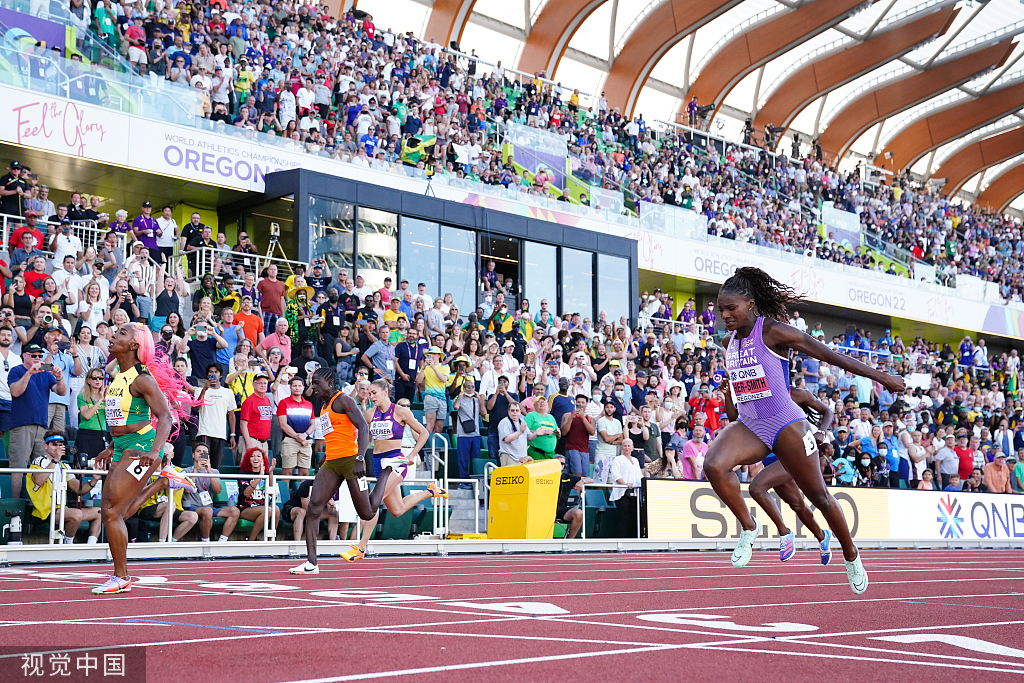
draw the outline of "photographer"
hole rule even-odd
[[[61,369],[55,366],[43,364],[44,349],[36,344],[27,344],[22,351],[23,365],[12,368],[8,376],[12,399],[11,427],[9,448],[10,466],[14,468],[26,468],[31,458],[45,455],[43,438],[49,423],[48,405],[51,390],[60,395],[66,395],[67,389]],[[12,477],[12,498],[17,499],[21,493],[22,477]]]
[[[45,521],[50,515],[50,495],[39,496],[33,495],[44,487],[49,479],[52,483],[53,470],[78,469],[88,469],[88,462],[62,463],[66,450],[66,441],[63,433],[56,430],[47,431],[44,437],[44,454],[36,457],[32,460],[31,469],[37,469],[42,471],[30,475],[29,491],[34,508],[32,512],[33,517]],[[71,544],[82,520],[89,523],[88,544],[96,544],[101,530],[100,507],[82,507],[79,499],[76,507],[64,509],[64,543]],[[86,481],[80,480],[77,476],[63,472],[57,476],[62,476],[69,489],[79,497],[89,494],[97,485],[102,477],[98,474],[93,475]],[[54,512],[59,518],[61,506],[59,502]]]
[[[61,328],[53,327],[45,332],[46,354],[43,361],[44,365],[48,364],[59,370],[67,380],[69,388],[77,377],[81,377],[85,372],[79,356],[77,342],[73,339],[67,342],[67,335]],[[70,409],[72,396],[75,392],[67,391],[59,394],[51,390],[48,402],[48,425],[49,429],[61,432],[65,432],[67,411]],[[77,409],[77,394],[75,394],[76,405]]]

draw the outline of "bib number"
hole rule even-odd
[[[141,481],[145,478],[149,470],[139,459],[133,459],[127,469],[127,470],[136,480]]]
[[[213,501],[210,492],[205,490],[199,492],[200,503],[204,506],[211,506]]]
[[[730,379],[736,404],[771,397],[772,393],[768,385],[763,366],[758,364],[735,369],[730,371]]]
[[[107,397],[105,400],[105,407],[106,421],[108,426],[122,426],[126,425],[126,418],[121,407],[121,402],[119,398],[115,397]]]
[[[328,414],[325,414],[318,417],[314,436],[318,439],[323,439],[328,434],[334,431]]]
[[[368,485],[367,481],[365,477],[360,477],[358,480],[359,491],[364,491],[368,490]]]
[[[812,432],[808,432],[803,435],[802,439],[805,449],[806,455],[810,456],[817,451],[817,446]]]

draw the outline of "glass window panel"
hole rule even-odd
[[[345,269],[349,275],[353,275],[353,234],[355,211],[354,205],[322,197],[310,196],[308,200],[309,204],[309,233],[311,258],[325,258],[333,274],[339,274],[340,270]]]
[[[593,309],[594,253],[563,247],[562,252],[561,282],[562,288],[562,300],[559,312],[569,314],[578,312],[584,317],[593,317]]]
[[[627,316],[627,321],[630,311],[630,272],[628,259],[604,254],[598,254],[598,315],[603,311],[606,315],[607,322],[616,321],[622,316]]]
[[[398,225],[398,215],[392,213],[359,207],[358,214],[358,251],[356,259],[356,273],[363,277],[365,286],[375,289],[382,288],[385,277],[397,278]]]
[[[548,304],[547,309],[553,316],[558,309],[557,292],[557,247],[531,242],[526,242],[524,256],[524,277],[525,297],[530,301],[530,311],[535,314],[541,310],[541,302],[545,300]]]
[[[476,307],[477,258],[476,249],[476,234],[472,231],[445,226],[441,226],[440,268],[440,296],[450,293],[459,310],[460,317],[466,318]]]
[[[440,242],[440,226],[433,222],[402,216],[400,220],[401,226],[400,238],[401,248],[400,279],[407,279],[414,293],[419,282],[426,284],[426,292],[433,297],[437,297],[440,288],[438,270]]]

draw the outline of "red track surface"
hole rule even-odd
[[[756,553],[747,568],[734,570],[725,553],[663,553],[375,558],[351,566],[336,558],[322,558],[319,577],[294,577],[285,572],[299,561],[163,562],[133,563],[133,574],[147,581],[128,594],[96,598],[87,593],[109,567],[96,565],[19,567],[0,571],[0,645],[83,649],[132,644],[148,646],[148,680],[181,683],[328,681],[380,679],[430,681],[758,680],[773,681],[985,681],[1024,680],[1024,551],[864,551],[871,584],[864,597],[851,594],[838,548],[832,564],[822,568],[815,553],[801,552],[786,565],[770,553]],[[533,606],[499,608],[501,603],[543,603]]]

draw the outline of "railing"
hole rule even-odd
[[[936,57],[935,62],[940,59],[944,61],[956,54],[969,50],[978,45],[997,40],[1004,37],[1015,35],[1024,31],[1024,20],[1020,20],[1012,24],[992,31],[945,50]]]
[[[959,138],[953,143],[938,148],[935,158],[931,168],[933,174],[943,163],[962,149],[979,140],[1019,126],[1022,120],[1016,115],[1011,115],[1002,118],[978,130]]]
[[[873,232],[862,227],[861,234],[861,243],[871,249],[881,253],[893,260],[902,264],[910,269],[911,276],[913,276],[914,265],[920,261],[913,254],[885,240],[880,236]]]
[[[203,247],[198,249],[182,251],[179,256],[183,254],[190,260],[195,257],[195,266],[193,276],[189,281],[194,282],[207,273],[217,275],[223,272],[231,272],[236,275],[236,268],[241,268],[246,272],[250,272],[258,276],[271,264],[277,265],[280,273],[286,277],[295,274],[295,266],[302,266],[308,268],[309,263],[257,254],[247,254],[231,251],[224,251],[210,247]]]
[[[83,246],[83,251],[91,247],[98,250],[110,229],[101,228],[95,220],[74,221],[71,225],[71,234],[79,238]],[[10,248],[10,237],[18,228],[26,224],[23,217],[6,214],[0,214],[0,252]],[[52,254],[49,248],[47,229],[50,225],[60,227],[58,223],[41,220],[37,220],[36,228],[44,235],[44,243],[35,247],[47,254]],[[118,245],[123,251],[126,245],[126,234],[118,234]],[[13,245],[13,250],[17,249],[20,245]]]
[[[498,65],[482,59],[478,56],[475,56],[446,47],[442,49],[445,53],[469,60],[474,60],[479,64],[489,65],[493,68]],[[522,84],[524,79],[529,82],[538,77],[534,74],[507,67],[503,65],[501,68],[505,74],[515,74]],[[559,83],[546,78],[541,77],[540,79],[543,84],[553,87],[560,87],[564,91],[572,94],[573,88],[560,85]],[[594,97],[591,93],[580,91],[578,93],[581,99],[581,105],[584,105],[584,99],[592,104]]]
[[[657,7],[664,4],[665,0],[651,0],[647,5],[636,14],[633,20],[627,27],[624,32],[619,38],[614,45],[614,53],[610,55],[611,59],[615,58],[632,35],[638,25]]]
[[[925,11],[930,8],[941,4],[948,0],[929,0],[890,16],[885,16],[872,33],[876,34],[904,19],[917,13]]]

